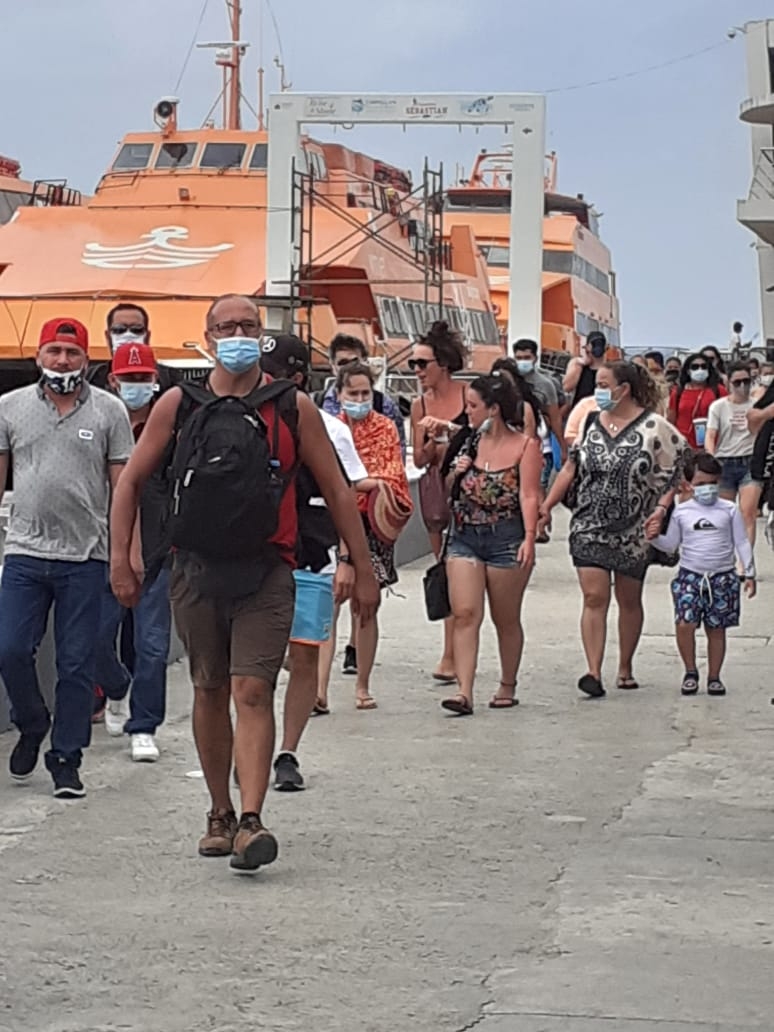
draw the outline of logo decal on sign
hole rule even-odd
[[[156,227],[140,237],[141,243],[119,246],[107,246],[93,242],[85,244],[82,260],[83,264],[102,269],[138,269],[143,270],[181,268],[199,265],[215,260],[224,252],[234,248],[233,243],[222,243],[207,247],[195,247],[181,246],[171,241],[187,241],[189,234],[188,228],[177,226]]]

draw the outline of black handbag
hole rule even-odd
[[[427,616],[430,621],[446,620],[452,613],[449,595],[448,576],[446,566],[446,558],[454,521],[454,507],[459,497],[462,476],[457,476],[450,492],[451,516],[445,532],[442,548],[437,563],[428,569],[423,578],[423,586]],[[479,433],[473,433],[465,441],[457,455],[467,455],[475,460],[479,438]]]
[[[423,578],[423,585],[426,611],[429,621],[435,621],[444,620],[451,615],[451,609],[446,562],[446,556],[452,526],[451,521],[445,532],[442,550],[437,563],[428,569]]]

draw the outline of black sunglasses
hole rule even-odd
[[[692,364],[690,367],[690,371],[697,370],[707,370],[709,365],[701,363],[703,364]]]
[[[113,324],[110,328],[110,332],[115,334],[122,335],[128,332],[139,335],[147,332],[145,325],[140,323],[130,324],[120,324]]]
[[[730,382],[732,386],[749,386],[752,382],[751,378],[747,377],[742,379],[732,380]]]
[[[413,358],[408,361],[409,370],[413,371],[417,370],[424,371],[427,369],[428,365],[437,361],[434,359],[415,359]]]

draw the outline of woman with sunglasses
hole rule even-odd
[[[534,563],[542,457],[539,437],[523,432],[524,407],[508,374],[502,371],[475,379],[468,388],[466,408],[473,434],[469,443],[451,467],[455,480],[454,514],[447,560],[450,599],[454,620],[453,631],[459,693],[442,701],[442,708],[462,717],[473,714],[473,687],[486,597],[497,633],[501,672],[499,686],[489,704],[491,709],[510,709],[517,705],[516,686],[524,639],[521,617],[522,600]]]
[[[419,482],[420,508],[434,554],[440,556],[443,532],[449,524],[448,494],[440,470],[449,441],[467,422],[465,411],[466,392],[464,384],[452,380],[453,374],[463,370],[466,355],[464,345],[459,335],[450,329],[446,321],[436,321],[414,346],[409,368],[416,374],[421,394],[411,404],[411,430],[414,466],[425,471]],[[452,683],[457,679],[452,648],[451,621],[446,620],[444,634],[444,652],[432,678],[443,683]]]
[[[710,405],[719,398],[727,396],[728,392],[720,381],[719,375],[710,359],[702,353],[689,355],[683,364],[678,383],[670,392],[667,418],[678,430],[694,450],[701,450],[704,446],[704,436]]]
[[[712,403],[709,410],[706,438],[706,450],[721,462],[720,497],[733,502],[738,501],[738,506],[744,520],[751,546],[755,543],[757,516],[762,484],[753,479],[752,465],[755,446],[755,435],[749,430],[747,417],[756,402],[751,398],[752,376],[749,365],[737,361],[728,367],[728,376],[730,395]]]

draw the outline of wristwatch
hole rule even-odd
[[[353,565],[353,563],[350,555],[346,553],[339,553],[338,550],[336,555],[337,563],[342,563],[348,565]]]

